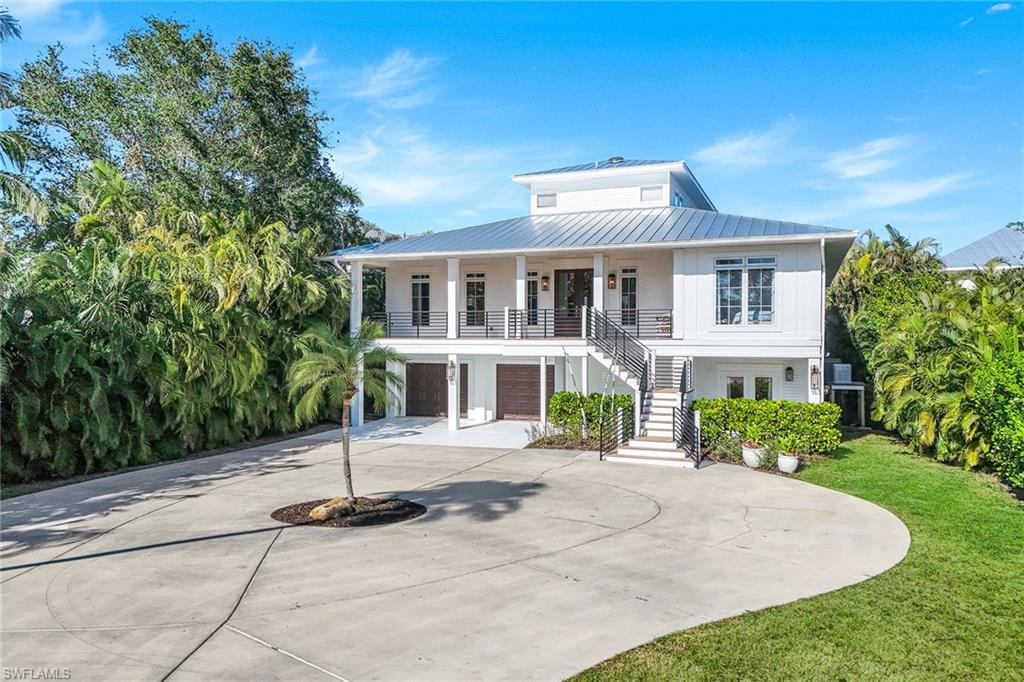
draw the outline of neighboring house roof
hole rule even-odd
[[[1024,267],[1024,233],[1007,226],[946,255],[943,260],[947,269],[972,269],[983,266],[994,258],[999,258],[1006,262],[1010,267]]]
[[[524,216],[481,225],[400,240],[354,247],[333,252],[330,256],[350,260],[409,257],[427,255],[506,252],[556,251],[597,247],[621,247],[649,244],[749,239],[784,240],[818,236],[853,240],[855,231],[733,215],[698,209],[678,207],[659,207],[643,209],[621,209],[585,212]]]
[[[611,159],[603,160],[559,168],[517,174],[515,177],[520,177],[538,175],[567,173],[639,166],[668,164],[673,163],[679,163],[678,161],[664,160],[622,160],[613,162]]]

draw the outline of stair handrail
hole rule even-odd
[[[623,365],[636,376],[641,378],[647,366],[652,365],[653,351],[636,337],[610,319],[605,312],[589,307],[585,315],[587,341],[611,357],[613,364]]]

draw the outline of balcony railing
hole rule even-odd
[[[384,326],[386,338],[443,338],[447,336],[447,313],[443,311],[430,311],[428,312],[400,312],[372,313],[365,317],[370,320],[379,322]]]
[[[518,339],[579,338],[584,337],[582,308],[562,309],[459,311],[456,337],[461,338]],[[448,336],[448,317],[445,311],[424,312],[394,312],[369,314],[366,318],[382,323],[386,336],[392,338],[443,338]],[[644,309],[640,310],[611,310],[604,313],[608,319],[636,338],[647,339],[672,338],[672,311],[667,309]]]

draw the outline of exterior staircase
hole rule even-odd
[[[696,468],[688,447],[679,447],[674,423],[675,413],[674,408],[678,408],[681,402],[681,393],[674,389],[655,389],[649,394],[641,411],[639,435],[628,440],[626,444],[618,447],[615,453],[607,456],[606,461],[657,465],[684,468]]]

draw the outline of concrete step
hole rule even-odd
[[[673,420],[671,413],[667,414],[661,414],[651,412],[653,413],[643,414],[641,416],[641,422],[664,423],[671,425]]]
[[[672,438],[673,434],[673,430],[670,426],[666,428],[658,424],[641,425],[641,436],[662,437]]]
[[[685,458],[687,454],[684,450],[676,448],[667,448],[649,447],[649,443],[641,441],[638,446],[628,445],[623,445],[618,448],[617,454],[635,456],[641,456],[653,458],[672,459],[676,459]]]
[[[640,436],[642,437],[628,440],[628,448],[663,450],[677,452],[677,446],[675,442],[672,438],[655,436]]]
[[[616,463],[643,464],[650,465],[676,467],[675,468],[693,469],[696,467],[691,459],[674,459],[654,458],[642,456],[613,454],[605,457],[605,461]]]

